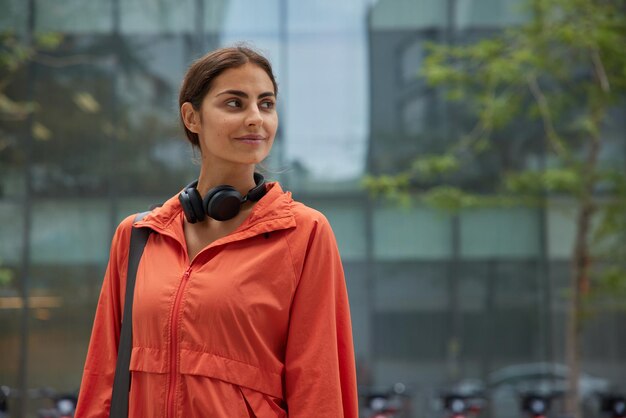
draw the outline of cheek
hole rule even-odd
[[[278,125],[278,117],[276,116],[269,120],[269,124],[271,125],[271,129],[274,135],[276,134]]]
[[[220,138],[227,137],[229,133],[233,131],[235,124],[232,120],[225,116],[217,116],[219,117],[207,118],[206,117],[205,122],[203,125],[203,130],[208,137]]]

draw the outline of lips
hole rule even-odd
[[[251,134],[247,135],[235,138],[235,139],[240,140],[256,141],[260,141],[265,139],[266,138],[261,135],[255,134]]]

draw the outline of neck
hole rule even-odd
[[[241,165],[234,167],[216,167],[214,164],[211,168],[203,165],[200,171],[197,188],[203,197],[210,189],[220,185],[229,185],[235,188],[243,197],[250,190],[256,186],[254,179],[254,165]]]

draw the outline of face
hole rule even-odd
[[[183,104],[182,113],[187,128],[198,135],[203,160],[210,164],[222,163],[245,164],[256,164],[266,158],[272,147],[278,124],[278,116],[275,108],[276,99],[272,82],[264,70],[253,64],[248,63],[240,67],[228,69],[213,80],[212,86],[205,96],[199,111],[194,110],[190,103]]]

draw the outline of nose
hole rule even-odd
[[[246,126],[250,127],[254,126],[261,127],[263,123],[263,118],[260,110],[257,105],[252,105],[247,113],[245,122]]]

